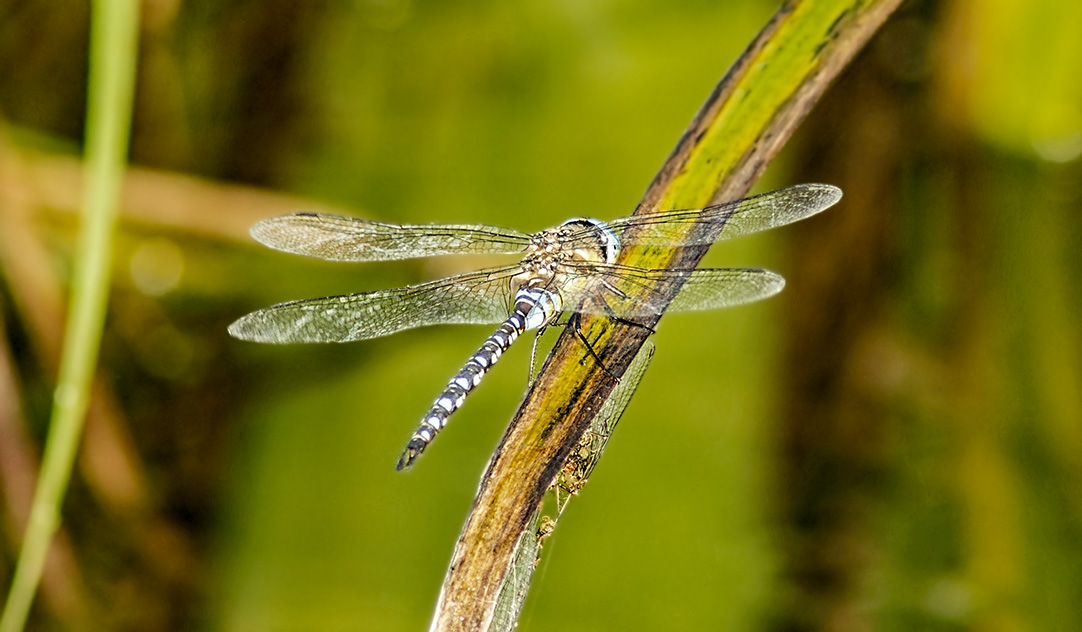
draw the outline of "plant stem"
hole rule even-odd
[[[899,4],[900,0],[790,0],[775,15],[715,88],[651,183],[637,212],[700,207],[743,197],[841,69],[846,66]],[[653,323],[632,327],[600,317],[585,316],[581,322],[581,334],[607,365],[602,371],[598,363],[580,363],[581,343],[575,333],[565,329],[491,460],[451,560],[431,628],[440,632],[486,629],[492,621],[498,593],[513,562],[515,546],[554,477],[613,389],[615,377],[622,376],[645,342]],[[618,258],[620,264],[649,269],[693,269],[707,248],[690,247],[677,249],[646,249]],[[679,288],[671,287],[670,301]]]
[[[133,0],[99,0],[92,2],[86,135],[86,171],[83,205],[83,224],[76,261],[66,330],[47,442],[24,540],[0,624],[0,632],[16,632],[24,627],[45,563],[50,543],[59,526],[61,506],[82,432],[101,339],[108,296],[113,234],[129,139],[137,50],[139,4]]]

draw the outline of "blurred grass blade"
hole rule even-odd
[[[585,485],[604,452],[607,443],[641,381],[653,357],[655,346],[647,341],[593,420],[590,428],[579,442],[578,449],[569,456],[550,488],[554,495],[555,517],[542,516],[540,508],[528,527],[521,534],[512,567],[505,577],[488,632],[509,632],[517,627],[520,614],[536,567],[540,559],[542,542],[553,532],[569,502]]]
[[[806,0],[786,2],[716,86],[648,188],[636,213],[678,208],[697,208],[743,197],[828,86],[897,7],[901,0]],[[579,336],[565,328],[490,463],[451,560],[431,628],[438,631],[486,629],[492,620],[499,591],[512,566],[518,539],[533,517],[555,475],[571,453],[614,387],[613,376],[622,376],[647,339],[653,322],[635,327],[600,317],[583,317],[581,332],[607,366],[581,361],[582,351]],[[621,252],[618,263],[649,269],[693,269],[707,248],[692,247]],[[679,288],[674,286],[652,300],[670,301]]]
[[[59,515],[82,430],[99,349],[108,294],[113,234],[129,138],[137,51],[139,4],[132,0],[101,0],[91,3],[91,23],[85,157],[86,161],[83,218],[63,348],[48,435],[28,525],[14,576],[0,622],[0,632],[14,632],[23,628],[45,564],[50,542],[59,525]]]

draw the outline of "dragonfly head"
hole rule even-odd
[[[574,218],[564,222],[560,227],[570,234],[581,233],[572,245],[574,259],[614,263],[619,252],[620,246],[619,240],[615,233],[602,221],[589,218]]]

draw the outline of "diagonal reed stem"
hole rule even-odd
[[[792,0],[784,4],[722,79],[687,129],[645,193],[638,212],[678,208],[695,208],[743,197],[830,83],[896,8],[901,0]],[[490,462],[457,545],[439,599],[431,628],[442,632],[486,629],[491,624],[499,590],[513,564],[515,547],[556,474],[614,388],[613,376],[621,377],[646,340],[649,329],[616,323],[600,317],[583,317],[581,329],[607,367],[603,371],[597,363],[579,363],[581,344],[572,331],[562,334]],[[631,257],[621,256],[619,263],[645,268],[689,269],[695,267],[707,248],[683,248],[676,252],[671,249],[648,249]],[[670,301],[679,288],[672,287],[664,301]]]

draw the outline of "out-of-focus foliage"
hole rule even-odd
[[[394,460],[433,396],[488,333],[477,327],[433,328],[346,346],[262,347],[229,340],[224,328],[235,317],[271,302],[407,284],[487,262],[449,260],[360,265],[329,264],[262,250],[243,235],[254,219],[326,202],[386,221],[488,222],[534,231],[573,216],[625,216],[714,83],[776,7],[772,2],[424,3],[394,0],[356,3],[220,2],[147,4],[132,162],[164,171],[132,174],[98,392],[56,559],[37,606],[38,627],[168,629],[416,629],[425,625],[483,465],[525,389],[529,349],[514,348],[410,474],[395,473]],[[818,106],[768,177],[769,185],[825,180],[847,192],[841,205],[796,227],[718,247],[709,265],[771,266],[790,280],[781,299],[722,312],[665,317],[656,336],[657,355],[592,481],[548,542],[522,622],[525,629],[1074,629],[1082,626],[1082,445],[1081,216],[1082,47],[1075,33],[1081,10],[1067,1],[956,1],[908,3]],[[79,189],[70,147],[78,146],[85,86],[85,6],[32,0],[0,8],[0,309],[5,327],[0,418],[1,584],[6,587],[22,521],[20,508],[47,414]],[[306,197],[306,202],[187,178],[184,173]]]
[[[1082,82],[1077,81],[1076,71],[1082,58],[1082,41],[1077,36],[1078,25],[1082,23],[1082,5],[1049,0],[1027,3],[996,2],[991,5],[970,0],[947,4],[943,12],[944,28],[934,54],[951,55],[951,63],[943,65],[940,71],[938,105],[953,122],[970,128],[985,141],[1023,155],[1035,152],[1049,162],[1072,162],[1082,154]]]

